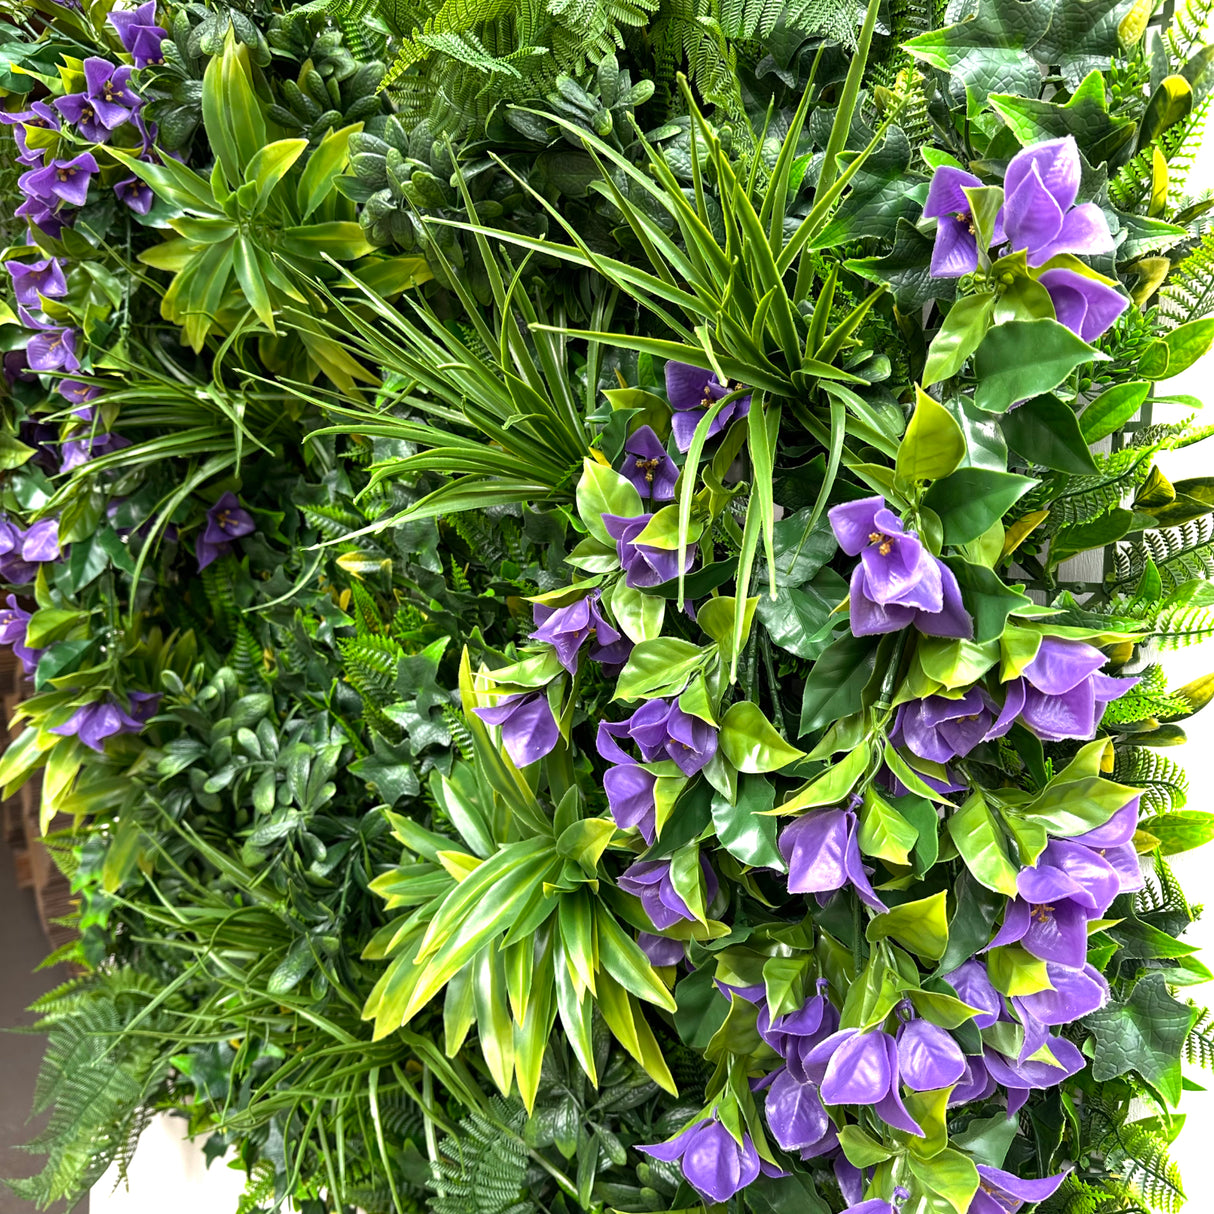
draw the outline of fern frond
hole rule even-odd
[[[437,1195],[430,1204],[431,1214],[521,1214],[529,1208],[521,1203],[526,1173],[527,1153],[520,1134],[525,1117],[521,1104],[507,1102],[496,1096],[489,1103],[494,1122],[475,1111],[460,1122],[458,1135],[444,1140],[441,1158],[434,1162],[431,1186]]]
[[[1214,515],[1207,515],[1173,527],[1146,531],[1139,542],[1119,546],[1114,557],[1115,580],[1122,585],[1136,582],[1145,568],[1148,559],[1154,561],[1166,592],[1195,579],[1209,579],[1214,576]]]
[[[1118,782],[1143,789],[1141,810],[1144,816],[1166,813],[1183,808],[1187,801],[1188,777],[1183,768],[1174,760],[1156,750],[1133,746],[1120,749],[1115,757],[1113,778]]]
[[[1211,29],[1214,24],[1214,0],[1179,0],[1166,35],[1167,46],[1176,69],[1184,65],[1192,55],[1201,49],[1210,39]]]
[[[1167,677],[1161,666],[1151,665],[1141,674],[1137,685],[1106,707],[1102,723],[1108,726],[1141,722],[1154,718],[1182,715],[1191,711],[1191,705],[1184,695],[1168,692]]]
[[[1205,316],[1214,311],[1214,230],[1205,233],[1200,242],[1173,268],[1159,294],[1158,305],[1160,315],[1172,326]]]
[[[1160,1134],[1137,1123],[1131,1123],[1120,1128],[1115,1139],[1115,1146],[1106,1143],[1106,1163],[1115,1168],[1125,1185],[1161,1214],[1177,1214],[1186,1201],[1178,1168],[1169,1153],[1169,1144]]]
[[[1150,862],[1142,865],[1144,887],[1134,895],[1134,908],[1137,915],[1150,915],[1181,916],[1190,922],[1193,918],[1193,913],[1181,886],[1164,858],[1153,852]]]

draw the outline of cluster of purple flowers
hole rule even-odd
[[[1082,174],[1080,154],[1073,135],[1025,148],[1010,161],[1004,179],[1004,203],[996,217],[990,243],[995,249],[1006,244],[1012,252],[1024,251],[1030,267],[1041,267],[1060,254],[1091,255],[1111,252],[1115,244],[1103,211],[1093,202],[1076,205]],[[937,277],[957,277],[976,272],[979,266],[978,232],[966,190],[984,186],[980,178],[956,166],[943,165],[934,172],[923,214],[938,221],[930,272]],[[1066,267],[1048,268],[1037,277],[1052,299],[1057,320],[1089,343],[1105,333],[1129,305],[1128,298],[1109,284]]]
[[[851,575],[849,604],[851,631],[856,637],[897,631],[911,625],[926,635],[969,639],[973,634],[973,622],[963,605],[959,585],[952,571],[928,551],[916,533],[906,531],[902,521],[886,507],[883,497],[871,497],[842,504],[829,510],[829,522],[844,553],[861,558]]]
[[[690,448],[697,427],[711,406],[729,396],[737,396],[720,410],[708,428],[706,437],[711,438],[723,432],[735,421],[748,415],[752,398],[742,384],[722,382],[713,372],[673,360],[666,363],[664,372],[668,399],[673,411],[672,430],[679,450],[685,452]]]
[[[103,752],[105,739],[119,734],[141,732],[145,724],[157,711],[161,697],[160,693],[135,691],[129,693],[127,708],[123,709],[116,699],[107,697],[89,703],[76,710],[68,720],[49,731],[64,736],[75,736],[85,745],[97,752]]]

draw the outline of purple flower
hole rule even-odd
[[[625,574],[625,581],[628,587],[636,589],[652,588],[678,576],[677,551],[634,542],[653,516],[649,512],[631,518],[603,513],[602,520],[607,532],[617,541],[617,553]],[[693,566],[695,558],[694,550],[689,550],[685,556],[684,573],[689,572]]]
[[[1103,212],[1094,202],[1074,206],[1081,179],[1081,165],[1078,147],[1073,135],[1026,147],[1010,161],[1005,177],[1004,226],[1013,251],[1027,250],[1029,266],[1041,266],[1057,254],[1095,254],[1113,251],[1114,243]]]
[[[915,533],[906,532],[901,521],[886,506],[881,496],[844,503],[829,510],[830,524],[845,554],[861,557],[852,575],[850,586],[851,631],[857,636],[897,631],[911,624],[927,635],[968,638],[973,636],[973,623],[964,608],[955,575],[940,560],[929,553]]]
[[[789,893],[825,895],[843,888],[850,882],[865,905],[883,913],[887,910],[871,886],[858,848],[858,819],[851,809],[819,809],[797,818],[781,832],[778,841],[779,849],[789,868]]]
[[[148,0],[132,11],[115,10],[110,13],[108,19],[116,31],[124,48],[134,58],[134,67],[139,68],[163,63],[162,42],[167,35],[166,29],[155,24],[156,12],[156,0]]]
[[[141,731],[146,720],[154,713],[160,698],[159,693],[133,692],[129,698],[129,714],[110,699],[95,701],[80,708],[63,724],[49,731],[64,736],[77,736],[85,745],[98,752],[104,751],[103,741],[108,737],[123,733],[137,733]]]
[[[58,535],[58,519],[48,518],[32,524],[20,538],[19,553],[22,560],[34,564],[48,563],[59,560],[60,550]]]
[[[32,675],[36,670],[38,659],[45,650],[39,649],[31,649],[24,643],[31,614],[20,607],[15,596],[11,594],[7,598],[7,609],[0,609],[0,644],[10,645],[15,656],[21,660],[26,675]]]
[[[712,1119],[695,1124],[667,1142],[649,1145],[639,1145],[637,1149],[666,1162],[680,1162],[683,1173],[688,1182],[711,1202],[723,1203],[755,1180],[761,1172],[774,1176],[785,1175],[759,1157],[749,1133],[744,1133],[740,1143],[733,1137],[714,1111]]]
[[[102,390],[99,386],[88,384],[72,379],[61,379],[56,386],[61,395],[72,404],[83,404],[93,400],[102,394]],[[81,416],[83,411],[77,409],[76,415]],[[91,420],[91,415],[84,420]]]
[[[43,168],[31,170],[19,178],[18,185],[25,194],[49,206],[54,205],[60,200],[74,206],[84,206],[92,176],[99,171],[98,163],[91,153],[85,152],[69,160],[61,159],[53,160]]]
[[[553,608],[540,604],[533,605],[533,616],[538,626],[529,639],[546,642],[553,646],[562,665],[571,673],[576,670],[579,650],[587,638],[592,641],[588,654],[591,660],[607,665],[615,665],[626,661],[633,645],[605,617],[601,608],[600,592],[595,590],[585,597],[563,607]]]
[[[801,1153],[806,1160],[824,1152],[818,1148],[831,1149],[838,1141],[835,1129],[823,1105],[816,1085],[799,1080],[786,1066],[778,1071],[767,1092],[765,1104],[765,1117],[776,1141],[785,1151]]]
[[[987,1099],[995,1090],[996,1085],[981,1056],[966,1056],[966,1071],[948,1098],[947,1105],[951,1108]]]
[[[476,708],[475,713],[487,724],[501,727],[502,743],[514,764],[520,768],[530,765],[551,752],[555,747],[559,738],[559,728],[545,692],[541,690],[504,696],[498,701],[497,706]]]
[[[938,222],[930,269],[931,276],[956,278],[977,271],[979,262],[976,230],[969,200],[963,188],[977,188],[983,185],[979,177],[953,166],[942,165],[933,175],[923,213],[924,218],[936,218]],[[1001,223],[997,220],[993,243],[1000,244],[1006,239]]]
[[[673,409],[672,430],[679,450],[685,452],[690,448],[697,426],[713,403],[742,388],[740,384],[722,384],[712,372],[685,363],[668,361],[665,366],[665,380],[668,398]],[[752,400],[748,393],[722,408],[708,428],[707,437],[711,438],[725,430],[734,420],[747,416]]]
[[[696,775],[713,757],[717,749],[717,730],[700,718],[684,712],[675,700],[656,699],[645,702],[628,718],[619,722],[599,722],[596,741],[600,755],[610,763],[634,764],[635,760],[621,748],[616,739],[629,739],[637,745],[644,762],[649,763],[668,758],[674,761],[686,776]]]
[[[669,930],[681,920],[695,921],[696,917],[674,886],[671,876],[671,862],[667,860],[640,860],[633,863],[620,877],[618,883],[621,889],[638,897],[653,926],[659,931]],[[706,858],[701,854],[700,863],[705,882],[705,905],[710,904],[718,892],[718,880]]]
[[[1067,1039],[1051,1035],[1045,1041],[1059,1066],[1041,1061],[1013,1061],[988,1046],[984,1050],[982,1064],[995,1083],[1007,1090],[1007,1107],[1009,1116],[1017,1112],[1027,1099],[1030,1091],[1048,1088],[1056,1085],[1083,1069],[1085,1060],[1079,1049]]]
[[[1109,329],[1129,305],[1129,298],[1110,285],[1068,269],[1058,268],[1044,271],[1037,280],[1047,289],[1053,304],[1057,320],[1087,342],[1095,341]]]
[[[1135,797],[1113,815],[1107,823],[1072,839],[1072,843],[1081,844],[1093,850],[1119,874],[1121,894],[1143,889],[1145,883],[1133,838],[1137,829],[1139,813],[1139,798]]]
[[[147,183],[132,175],[115,183],[114,192],[118,199],[131,210],[140,215],[147,215],[154,205],[155,197],[151,188]]]
[[[26,218],[35,227],[52,239],[58,239],[65,225],[57,213],[58,203],[53,207],[38,197],[30,197],[14,211],[15,218]]]
[[[682,942],[648,932],[639,932],[636,942],[653,966],[661,967],[679,965],[685,958],[685,948]]]
[[[1037,1180],[1022,1179],[995,1167],[979,1164],[977,1168],[980,1179],[979,1188],[972,1201],[967,1214],[1015,1214],[1024,1202],[1039,1202],[1051,1196],[1066,1177],[1067,1172]]]
[[[235,494],[226,491],[206,513],[207,523],[195,546],[200,571],[219,557],[231,551],[235,539],[251,534],[255,529],[254,519],[240,504]]]
[[[936,695],[904,704],[899,708],[891,738],[897,745],[904,745],[921,758],[940,763],[968,755],[977,745],[988,738],[999,711],[991,697],[981,688],[973,687],[961,698],[955,700]]]
[[[110,433],[104,433],[91,436],[70,439],[62,443],[60,473],[67,472],[85,464],[102,455],[130,446],[130,441],[121,435]]]
[[[642,497],[655,501],[668,501],[674,498],[678,469],[651,427],[646,425],[637,429],[625,442],[622,473],[636,488]]]
[[[55,101],[56,107],[66,120],[78,126],[85,137],[96,142],[105,142],[113,129],[130,121],[142,104],[142,100],[129,86],[132,67],[118,66],[100,57],[88,57],[83,64],[87,88],[83,93],[69,94]]]
[[[898,1059],[901,1081],[914,1091],[932,1090],[952,1086],[964,1075],[966,1067],[965,1057],[960,1047],[944,1029],[920,1018],[914,1018],[899,1026],[896,1038]]]
[[[772,1019],[766,1001],[764,988],[760,988],[760,997],[763,1001],[757,1016],[757,1030],[761,1038],[782,1057],[788,1069],[797,1081],[803,1083],[811,1082],[806,1067],[808,1056],[814,1048],[839,1029],[839,1014],[833,1005],[820,993],[806,1000],[800,1009]]]
[[[1051,988],[1034,994],[1013,997],[1011,1001],[1026,1029],[1026,1049],[1030,1030],[1036,1026],[1056,1026],[1072,1023],[1104,1006],[1109,996],[1108,984],[1101,974],[1089,963],[1077,970],[1053,963],[1048,963],[1046,969]],[[1027,1050],[1029,1055],[1036,1050]]]
[[[978,1009],[979,1014],[974,1016],[973,1023],[979,1029],[990,1027],[1006,1015],[1004,999],[991,982],[985,966],[978,959],[971,958],[943,977],[954,989],[961,1000],[972,1008]]]
[[[906,1110],[900,1094],[901,1078],[898,1047],[893,1037],[881,1030],[862,1032],[850,1027],[834,1033],[809,1053],[806,1069],[811,1081],[817,1083],[823,1103],[830,1105],[870,1105],[886,1124],[909,1133],[922,1136],[923,1131]]]
[[[652,844],[656,837],[656,805],[654,793],[657,777],[637,764],[625,763],[610,767],[604,774],[603,780],[611,815],[621,829],[637,828],[647,843]]]
[[[14,294],[18,303],[27,308],[39,308],[40,296],[50,299],[58,299],[66,296],[68,288],[60,260],[54,257],[32,262],[6,261],[5,266],[13,282]]]
[[[77,371],[80,366],[77,350],[78,333],[74,328],[40,325],[39,330],[29,340],[26,348],[28,363],[31,370],[41,372],[58,370]]]
[[[26,128],[48,129],[57,131],[61,129],[60,119],[45,101],[35,101],[28,110],[14,113],[0,112],[0,122],[13,126],[13,135],[19,151],[17,162],[27,166],[39,166],[44,161],[41,149],[29,147]]]
[[[1099,650],[1083,641],[1045,635],[1035,658],[1024,670],[1022,677],[1006,683],[1006,700],[992,736],[1000,736],[1018,715],[1025,725],[1042,740],[1057,741],[1068,739],[1088,740],[1094,737],[1105,706],[1132,688],[1138,680],[1114,678],[1097,673],[1106,660]]]

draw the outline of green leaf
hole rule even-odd
[[[1165,855],[1177,854],[1203,845],[1214,838],[1214,813],[1194,810],[1182,810],[1146,818],[1140,822],[1139,828],[1160,840],[1159,850]]]
[[[1109,356],[1089,346],[1067,328],[1054,320],[1040,319],[1029,321],[1012,321],[992,328],[978,349],[975,359],[975,374],[978,380],[974,403],[983,411],[1002,414],[1016,401],[1029,399],[1053,391],[1079,366],[1092,361],[1108,361]]]
[[[307,139],[284,139],[267,144],[259,149],[246,168],[246,180],[256,185],[257,193],[256,211],[261,211],[276,186],[296,162],[309,145]]]
[[[953,304],[931,343],[923,375],[924,388],[958,374],[986,337],[997,300],[992,292],[964,297]]]
[[[1209,350],[1214,341],[1214,317],[1188,322],[1169,332],[1161,343],[1157,342],[1148,348],[1139,365],[1139,371],[1149,379],[1170,379],[1188,369]],[[1162,344],[1166,357],[1148,362],[1153,353]]]
[[[966,1155],[951,1148],[947,1148],[927,1159],[922,1159],[912,1153],[907,1158],[912,1173],[927,1189],[945,1199],[957,1214],[966,1214],[980,1183],[980,1178],[973,1160]]]
[[[684,1045],[702,1052],[724,1023],[730,1009],[730,1001],[720,993],[713,980],[712,966],[700,969],[678,982],[674,992],[677,1008],[673,1017],[676,1030]]]
[[[827,770],[798,789],[773,812],[780,814],[788,814],[811,808],[835,804],[845,798],[867,769],[871,755],[868,743],[863,743],[842,759],[829,766]]]
[[[1093,1079],[1103,1082],[1133,1071],[1155,1086],[1175,1105],[1180,1097],[1180,1061],[1183,1045],[1199,1010],[1178,1001],[1168,992],[1165,974],[1156,972],[1139,979],[1126,1001],[1115,1000],[1084,1018],[1083,1025],[1093,1033],[1095,1041],[1092,1065]]]
[[[916,391],[916,407],[898,450],[895,472],[896,483],[906,491],[921,481],[934,481],[946,477],[959,466],[966,453],[965,440],[960,426],[950,413],[920,389]]]
[[[675,637],[659,637],[635,645],[617,680],[615,699],[620,700],[646,699],[675,694],[682,691],[694,673],[702,669],[715,651],[711,648],[701,647]]]
[[[757,705],[749,701],[741,701],[730,706],[721,719],[718,737],[719,745],[725,756],[741,773],[761,773],[778,771],[804,756],[805,752],[791,745],[783,739]]]
[[[879,640],[871,637],[857,637],[847,634],[830,645],[815,662],[806,681],[803,694],[799,736],[824,727],[837,720],[855,713],[861,708],[863,691],[873,672]]]
[[[623,633],[635,644],[657,639],[661,634],[666,600],[627,586],[625,579],[621,577],[616,583],[610,597],[611,612]]]
[[[1050,542],[1049,567],[1053,568],[1074,555],[1094,549],[1102,549],[1114,543],[1128,533],[1133,525],[1135,516],[1133,511],[1117,507],[1091,521],[1059,530]]]
[[[1033,478],[982,468],[958,468],[942,479],[935,481],[923,502],[939,516],[944,530],[944,543],[951,545],[966,544],[982,535],[1009,510],[1018,499],[1038,484]]]
[[[904,217],[899,217],[895,233],[893,247],[887,255],[849,260],[844,263],[845,268],[871,282],[889,287],[900,310],[908,315],[934,299],[951,300],[956,292],[955,280],[935,278],[931,273],[933,242]]]
[[[1095,474],[1097,469],[1088,447],[1090,440],[1085,437],[1078,419],[1072,409],[1052,395],[1034,397],[1001,417],[1001,429],[1009,447],[1019,453],[1030,463],[1054,470],[1080,475]],[[1084,416],[1091,412],[1090,406]]]
[[[947,819],[946,826],[949,834],[971,874],[982,886],[1011,898],[1017,896],[1017,877],[1020,869],[1009,857],[1002,832],[980,791],[976,790],[963,805]]]
[[[306,221],[333,191],[335,182],[347,166],[349,138],[360,130],[360,126],[356,124],[338,129],[329,130],[309,157],[300,177],[296,193],[296,207],[301,220]]]
[[[845,1156],[853,1166],[861,1169],[870,1167],[892,1157],[894,1150],[873,1138],[856,1125],[846,1125],[838,1131],[838,1140]]]
[[[871,786],[865,790],[860,816],[859,846],[862,852],[899,865],[909,865],[911,852],[918,840],[918,830],[891,805],[876,793]]]
[[[719,792],[714,793],[712,800],[712,818],[718,841],[737,860],[753,867],[767,867],[786,872],[787,866],[777,846],[778,822],[769,812],[774,804],[775,788],[764,776],[747,774],[739,780],[737,798],[733,803]]]
[[[921,957],[936,961],[944,955],[948,942],[948,928],[946,912],[946,894],[943,890],[926,898],[904,903],[876,916],[870,921],[866,930],[866,937],[871,943],[891,937]]]
[[[998,638],[1003,632],[1008,615],[1029,606],[1031,601],[1026,595],[1005,585],[999,577],[989,568],[969,562],[958,556],[949,556],[942,559],[957,578],[965,605],[974,619],[975,632],[974,643],[980,645]]]
[[[780,648],[798,656],[811,659],[819,657],[831,639],[828,626],[838,607],[848,595],[848,583],[831,568],[822,568],[802,587],[779,585],[774,600],[765,595],[760,596],[756,612],[772,640]],[[777,566],[781,558],[777,554]]]

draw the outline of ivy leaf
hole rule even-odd
[[[1047,31],[1032,48],[1033,57],[1040,65],[1060,67],[1068,86],[1073,87],[1095,69],[1107,70],[1110,58],[1118,53],[1119,45],[1119,24],[1132,8],[1134,0],[1082,0],[1063,4],[1048,0],[1048,6],[1052,11]],[[1005,0],[994,0],[1001,9]],[[1020,7],[1015,0],[1006,7]]]
[[[904,44],[904,49],[935,67],[949,73],[965,86],[969,118],[978,118],[991,92],[1013,93],[1024,96],[1037,96],[1041,85],[1041,72],[1030,52],[1043,37],[1050,23],[1052,4],[1041,0],[981,0],[973,17],[953,25],[920,35]]]
[[[1083,80],[1067,102],[1061,105],[1031,97],[1022,97],[1006,94],[991,94],[989,101],[1022,145],[1027,146],[1044,140],[1074,135],[1090,164],[1097,165],[1111,159],[1133,137],[1135,125],[1131,118],[1111,116],[1108,112],[1104,79],[1101,71],[1093,69]]]
[[[1126,1001],[1112,1001],[1104,1008],[1084,1018],[1083,1024],[1094,1034],[1093,1079],[1102,1082],[1133,1071],[1157,1087],[1174,1104],[1179,1100],[1181,1085],[1180,1056],[1197,1010],[1179,1002],[1168,992],[1165,975],[1156,971],[1137,982]]]
[[[957,578],[964,604],[974,620],[975,628],[974,643],[979,644],[996,639],[1002,634],[1009,614],[1029,606],[1031,601],[1025,594],[1004,584],[995,572],[983,565],[974,564],[957,555],[942,558]]]

